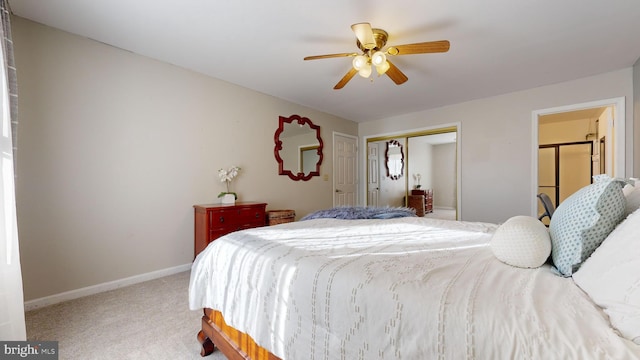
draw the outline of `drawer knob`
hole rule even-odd
[[[224,217],[222,216],[220,216],[219,221],[221,223],[225,222],[224,221]]]

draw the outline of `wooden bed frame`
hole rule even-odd
[[[198,332],[197,337],[202,346],[201,353],[203,357],[211,354],[217,348],[230,360],[280,360],[279,358],[260,346],[259,347],[250,336],[231,327],[226,324],[222,315],[219,311],[205,308],[202,320],[202,330]]]

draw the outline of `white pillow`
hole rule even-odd
[[[628,215],[632,213],[636,210],[640,208],[640,181],[636,179],[629,179],[635,181],[635,185],[627,185],[623,188],[623,192],[625,197],[626,203],[626,214]]]
[[[493,252],[496,257],[503,262],[510,265],[523,268],[536,268],[542,265],[548,259],[551,252],[551,242],[548,231],[545,225],[537,219],[529,216],[514,216],[498,227],[491,240],[490,245]]]
[[[586,292],[609,316],[612,326],[619,330],[622,335],[640,345],[640,210],[636,210],[612,231],[598,249],[586,260],[578,271],[573,274],[573,278],[576,284]]]

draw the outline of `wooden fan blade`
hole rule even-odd
[[[372,49],[377,46],[376,42],[371,25],[368,23],[358,23],[351,26],[351,27],[360,43],[365,49]]]
[[[352,67],[347,73],[334,87],[335,90],[341,89],[359,72],[356,70]]]
[[[313,60],[330,58],[343,57],[353,57],[359,55],[356,53],[339,53],[335,54],[331,54],[312,56],[308,56],[303,59],[305,60]]]
[[[413,54],[432,53],[447,52],[450,47],[449,41],[445,40],[426,42],[410,44],[392,46],[387,49],[387,54],[392,55],[408,55]]]
[[[398,85],[402,84],[408,80],[408,77],[398,68],[392,63],[389,60],[388,62],[390,66],[386,73],[387,76]]]

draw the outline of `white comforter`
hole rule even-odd
[[[534,270],[511,267],[498,261],[487,246],[497,225],[414,218],[385,220],[351,220],[319,219],[240,231],[215,240],[194,261],[189,292],[191,309],[212,308],[222,312],[228,324],[252,336],[257,343],[283,359],[620,359],[640,359],[640,347],[618,336],[611,327],[606,316],[570,279],[554,275],[547,266]]]

